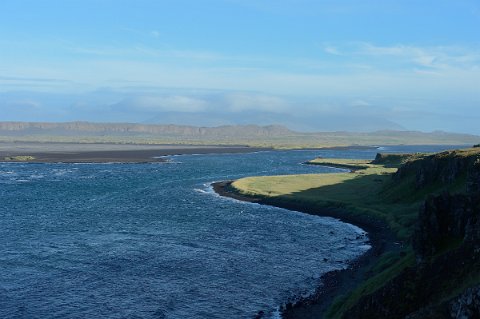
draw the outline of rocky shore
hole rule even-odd
[[[281,312],[284,319],[304,319],[323,318],[330,305],[331,305],[335,298],[348,292],[369,277],[368,271],[378,260],[379,256],[386,252],[391,252],[400,250],[402,244],[398,242],[393,234],[385,223],[381,221],[366,217],[353,216],[346,211],[338,209],[320,209],[297,203],[293,203],[277,201],[275,199],[246,196],[239,193],[231,186],[232,181],[217,182],[212,184],[214,191],[219,195],[243,201],[273,206],[303,212],[309,214],[320,216],[337,218],[345,222],[353,224],[368,232],[369,242],[372,248],[366,253],[350,263],[348,268],[329,272],[321,276],[321,279],[315,293],[307,298],[298,298],[293,295],[291,300],[287,300]]]

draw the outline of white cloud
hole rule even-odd
[[[151,36],[155,38],[159,38],[161,34],[160,33],[160,32],[156,30],[152,30],[150,33]]]
[[[6,104],[11,107],[21,109],[27,109],[29,110],[38,109],[41,107],[41,103],[37,101],[29,99],[23,99],[19,100],[7,101],[7,103]]]
[[[414,71],[417,74],[425,76],[426,75],[435,76],[439,76],[442,74],[439,72],[430,70],[415,68]]]
[[[436,56],[422,55],[420,55],[416,57],[413,57],[413,61],[418,64],[422,66],[429,67],[434,67],[435,65]]]
[[[355,107],[364,108],[362,107],[367,107],[371,106],[371,103],[370,103],[366,101],[361,99],[356,99],[358,100],[355,100],[351,102],[351,106]]]
[[[125,109],[130,109],[147,112],[160,112],[164,111],[181,112],[201,112],[206,110],[208,103],[204,100],[192,97],[179,95],[175,95],[171,96],[141,96],[125,100],[118,104]]]
[[[286,111],[289,107],[288,102],[281,98],[275,96],[269,95],[256,94],[238,93],[234,93],[226,95],[225,99],[229,110],[235,112],[247,111],[248,110],[265,111],[279,113]]]
[[[323,48],[326,53],[333,55],[342,55],[342,53],[340,53],[340,52],[337,48],[333,46],[328,45]]]
[[[189,50],[157,48],[142,44],[129,47],[125,47],[105,46],[101,47],[75,46],[68,45],[65,49],[71,53],[94,57],[102,58],[106,57],[115,58],[121,57],[133,61],[137,60],[140,61],[146,58],[162,58],[175,59],[188,61],[195,60],[196,62],[229,61],[240,61],[245,58],[233,56],[226,56],[216,52],[201,50]],[[157,31],[152,31],[150,35],[156,38],[160,37],[162,35]]]
[[[480,48],[472,48],[453,46],[442,46],[422,47],[405,45],[383,46],[379,46],[368,43],[360,43],[357,48],[352,50],[352,55],[360,55],[378,58],[390,58],[393,65],[397,64],[403,60],[417,66],[422,67],[439,69],[460,68],[470,68],[474,67],[480,63]]]
[[[359,99],[370,101],[372,96],[380,95],[392,101],[402,97],[427,98],[431,100],[441,100],[447,97],[467,97],[478,102],[480,94],[478,88],[480,81],[480,50],[473,48],[451,47],[418,47],[405,45],[381,46],[367,43],[343,45],[335,44],[331,47],[343,54],[336,59],[314,59],[298,68],[299,61],[305,63],[304,58],[278,60],[274,63],[283,61],[282,67],[263,68],[259,59],[249,63],[247,58],[240,63],[233,57],[226,57],[222,64],[196,62],[193,57],[208,59],[216,57],[194,52],[176,52],[184,58],[175,61],[155,57],[162,51],[152,51],[153,59],[138,59],[127,54],[121,54],[121,58],[106,58],[102,56],[85,56],[75,61],[57,61],[37,65],[34,60],[19,64],[0,61],[0,73],[10,77],[0,78],[0,92],[14,89],[57,92],[85,92],[104,87],[121,88],[128,82],[131,88],[128,96],[148,96],[150,101],[136,101],[146,109],[159,109],[174,106],[181,110],[213,108],[220,104],[204,98],[201,94],[191,95],[180,93],[171,88],[187,89],[194,88],[243,92],[255,91],[263,94],[236,93],[224,99],[222,107],[229,107],[233,110],[246,110],[265,109],[279,112],[294,107],[279,96],[314,97],[324,101],[334,97],[344,98],[348,101]],[[27,75],[32,78],[51,79],[64,79],[62,83],[14,81]],[[135,87],[140,86],[163,87],[162,91],[145,92]],[[320,64],[318,68],[311,68],[317,60]],[[127,48],[137,52],[140,48]]]

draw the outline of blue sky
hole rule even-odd
[[[53,121],[75,120],[213,125],[244,123],[272,124],[278,123],[302,130],[373,130],[377,129],[440,130],[480,134],[480,1],[466,0],[435,1],[385,0],[339,0],[335,1],[309,0],[199,0],[153,1],[89,0],[39,1],[1,0],[0,5],[0,120]]]

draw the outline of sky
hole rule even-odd
[[[0,0],[0,121],[71,121],[165,123],[211,126],[230,124],[282,124],[301,131],[369,131],[387,129],[432,131],[436,130],[480,134],[480,0],[164,0]]]

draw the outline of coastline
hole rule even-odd
[[[14,163],[157,163],[166,162],[163,156],[202,154],[252,153],[253,152],[271,150],[270,148],[262,148],[243,146],[206,146],[184,145],[129,145],[107,144],[51,143],[16,143],[4,144],[0,143],[0,162]]]
[[[344,210],[333,208],[323,208],[313,207],[299,203],[293,203],[272,198],[262,198],[244,195],[237,192],[230,186],[233,181],[224,181],[212,183],[212,188],[218,195],[243,201],[278,207],[324,217],[332,217],[347,223],[356,225],[367,232],[370,245],[373,247],[365,253],[349,263],[349,266],[345,269],[328,272],[321,276],[319,285],[316,289],[314,294],[304,299],[296,300],[294,304],[288,301],[284,308],[281,310],[283,319],[304,319],[323,318],[329,308],[337,297],[341,296],[351,291],[367,278],[369,274],[369,270],[378,260],[383,253],[401,250],[401,245],[397,244],[395,235],[391,232],[388,226],[382,221],[366,217],[357,216],[353,216]]]

